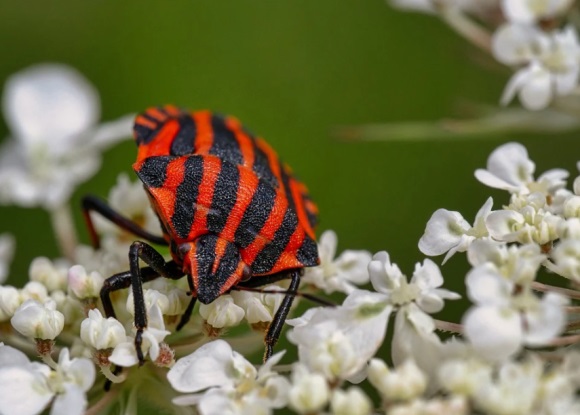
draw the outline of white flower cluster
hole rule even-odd
[[[175,328],[191,301],[186,279],[171,281],[160,278],[143,285],[147,324],[140,336],[145,363],[141,368],[135,345],[138,331],[134,327],[135,304],[131,289],[114,291],[109,298],[117,317],[107,316],[109,304],[100,297],[107,276],[128,270],[127,254],[132,238],[101,220],[95,220],[102,242],[99,251],[76,244],[68,259],[35,258],[29,268],[28,282],[21,288],[0,284],[0,414],[38,415],[49,408],[51,414],[113,413],[121,407],[126,414],[136,414],[143,400],[170,413],[229,414],[271,414],[284,407],[299,414],[367,415],[381,413],[392,415],[470,414],[495,415],[519,414],[546,415],[580,413],[580,369],[578,308],[580,275],[580,177],[575,178],[572,190],[566,188],[568,172],[555,168],[535,178],[535,166],[522,145],[510,142],[493,151],[485,168],[474,172],[478,180],[489,186],[510,192],[509,203],[496,211],[489,197],[470,225],[460,213],[441,209],[433,214],[418,245],[425,255],[445,255],[443,262],[465,251],[471,268],[465,277],[466,295],[471,304],[458,323],[436,320],[433,315],[443,310],[447,300],[459,300],[460,295],[444,288],[443,272],[431,259],[423,259],[407,277],[385,252],[345,251],[336,257],[337,237],[331,230],[323,233],[318,244],[321,265],[305,270],[300,295],[313,299],[314,293],[336,293],[345,297],[340,305],[315,307],[288,321],[288,341],[297,348],[298,359],[292,362],[282,350],[257,367],[244,356],[262,349],[262,339],[284,296],[284,283],[264,287],[264,292],[233,291],[192,313],[192,320],[178,333]],[[153,233],[157,225],[141,187],[122,175],[109,197],[112,207]],[[11,237],[0,238],[0,279],[6,275],[14,247]],[[442,340],[437,331],[452,331],[458,335]],[[555,6],[541,16],[557,15],[561,10]],[[251,331],[240,327],[244,319]]]
[[[513,68],[514,72],[505,89],[501,98],[501,103],[506,106],[517,94],[524,107],[530,110],[540,110],[546,108],[557,97],[573,94],[577,90],[580,67],[580,46],[572,12],[574,0],[390,0],[394,5],[401,8],[440,14],[443,19],[465,37],[490,52],[499,62]],[[478,26],[479,22],[483,23],[484,27]],[[486,31],[493,32],[492,36]]]

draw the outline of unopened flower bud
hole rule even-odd
[[[209,325],[215,328],[220,328],[236,326],[240,323],[244,316],[244,310],[235,304],[231,296],[224,295],[217,298],[216,300],[209,304],[200,304],[199,312]]]
[[[326,379],[321,374],[311,373],[303,365],[295,365],[292,377],[292,386],[288,392],[289,404],[292,409],[301,414],[305,414],[316,413],[322,409],[328,402],[330,393]]]
[[[44,285],[49,291],[62,290],[66,289],[67,279],[67,268],[62,264],[57,264],[45,257],[36,257],[31,263],[29,269],[29,280],[38,282]]]
[[[68,270],[68,285],[73,294],[79,299],[97,298],[103,285],[104,279],[98,272],[94,271],[88,274],[83,266],[79,265],[75,265]]]
[[[43,303],[33,300],[27,300],[18,308],[11,319],[11,323],[14,328],[24,336],[32,337],[37,339],[52,340],[56,338],[61,332],[64,326],[64,315],[60,312],[56,310],[56,303],[52,300],[47,300]]]
[[[126,341],[126,333],[122,324],[112,317],[105,319],[97,308],[88,311],[88,316],[81,324],[80,336],[81,336],[82,341],[98,350],[102,350],[115,347],[119,344]]]
[[[0,314],[1,314],[7,317],[1,321],[5,321],[11,318],[16,310],[22,303],[21,294],[20,296],[19,290],[11,286],[0,286]]]
[[[396,370],[389,370],[384,361],[377,359],[372,359],[369,364],[368,373],[368,378],[372,385],[375,386],[383,398],[387,400],[395,400],[404,401],[413,399],[419,396],[425,391],[427,384],[427,379],[425,375],[416,365],[413,360],[407,360],[397,367]]]
[[[333,394],[331,400],[332,415],[367,415],[371,413],[372,407],[372,402],[359,387],[352,387],[345,391],[340,389],[336,389]]]

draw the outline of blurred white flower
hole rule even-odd
[[[480,356],[491,361],[503,361],[518,352],[522,346],[541,346],[547,344],[562,331],[566,323],[566,314],[565,307],[568,303],[568,299],[560,294],[549,292],[540,299],[531,290],[527,284],[515,289],[516,284],[500,275],[492,264],[486,263],[471,270],[465,278],[469,297],[475,305],[463,316],[464,332],[466,337]]]
[[[561,169],[554,169],[544,172],[536,181],[534,178],[535,166],[534,162],[529,159],[526,148],[522,145],[518,143],[510,142],[500,146],[493,151],[488,158],[487,163],[487,169],[477,169],[474,176],[482,183],[490,187],[507,190],[511,193],[526,194],[534,192],[539,192],[545,195],[553,194],[557,190],[563,188],[566,184],[565,180],[569,175],[568,171]]]
[[[419,397],[425,392],[428,380],[425,374],[420,370],[412,359],[408,359],[403,362],[395,369],[389,369],[383,360],[374,358],[369,362],[368,377],[370,382],[379,392],[385,401],[401,401],[410,400]]]
[[[580,68],[580,47],[575,29],[571,25],[562,30],[556,30],[548,34],[533,26],[514,23],[509,23],[500,27],[494,34],[492,44],[492,50],[495,57],[501,62],[507,65],[525,65],[516,72],[507,84],[501,99],[502,105],[507,105],[517,92],[524,107],[531,110],[539,110],[545,108],[555,96],[569,95],[577,85]],[[511,0],[507,3],[517,3],[517,0]]]
[[[91,388],[94,382],[96,373],[94,365],[90,360],[82,358],[70,359],[68,349],[64,348],[60,354],[58,364],[55,371],[43,364],[31,363],[23,353],[13,348],[0,343],[0,413],[5,414],[34,415],[39,414],[52,402],[51,415],[61,414],[82,415],[85,411],[87,404],[86,392]]]
[[[321,409],[325,407],[330,397],[330,389],[325,378],[320,374],[310,372],[306,366],[297,363],[293,368],[292,377],[292,384],[288,393],[290,407],[300,414],[307,414],[318,413]]]
[[[14,254],[15,246],[15,240],[12,234],[4,233],[0,235],[0,285],[6,280],[8,276],[9,266],[12,260]]]
[[[50,292],[58,290],[66,290],[67,286],[67,274],[70,266],[67,260],[58,260],[52,261],[45,257],[36,257],[31,263],[28,271],[30,280],[40,283]]]
[[[419,250],[426,255],[435,256],[447,253],[442,263],[443,265],[455,252],[462,252],[466,251],[471,243],[477,239],[488,237],[489,233],[485,224],[485,220],[491,211],[493,204],[491,196],[480,209],[475,218],[473,227],[467,222],[459,212],[451,211],[444,209],[438,209],[431,217],[426,226],[425,232],[419,242]]]
[[[369,397],[365,394],[363,390],[355,386],[351,386],[346,391],[336,388],[332,393],[330,405],[333,415],[370,415],[373,408],[372,403]]]
[[[469,247],[468,254],[468,259],[471,265],[475,267],[486,263],[494,266],[496,271],[506,279],[518,284],[530,283],[535,280],[536,275],[542,263],[546,258],[537,244],[515,245],[510,245],[490,240],[480,240],[475,242]]]
[[[340,256],[335,259],[337,244],[337,234],[333,231],[325,231],[321,236],[318,243],[318,249],[320,261],[320,266],[306,268],[301,280],[303,282],[312,284],[321,289],[327,294],[337,291],[343,292],[348,294],[356,288],[355,284],[360,285],[367,283],[369,279],[367,268],[372,256],[368,251],[360,250],[345,250]]]
[[[271,369],[278,363],[284,353],[278,353],[274,355],[258,370],[240,354],[232,350],[231,346],[223,340],[216,340],[202,346],[193,353],[178,360],[168,373],[167,378],[173,388],[179,392],[193,394],[180,396],[174,399],[175,404],[185,406],[196,405],[200,415],[221,414],[271,414],[273,409],[283,407],[287,402],[286,396],[290,383]]]
[[[553,18],[562,13],[568,10],[574,1],[572,0],[502,0],[501,4],[504,14],[508,20],[513,21],[530,24],[540,20]]]
[[[53,64],[42,64],[27,68],[11,76],[6,83],[3,96],[3,111],[12,136],[0,149],[0,202],[17,204],[25,207],[40,206],[50,209],[58,207],[68,200],[76,185],[91,177],[99,169],[102,151],[119,140],[131,136],[132,117],[125,117],[113,122],[97,125],[100,114],[100,106],[98,92],[79,72],[65,65]]]

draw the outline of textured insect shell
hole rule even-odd
[[[275,189],[268,183],[258,177],[255,172],[241,165],[235,165],[216,156],[208,155],[189,155],[187,156],[166,156],[150,157],[140,162],[135,163],[134,168],[153,198],[153,207],[163,222],[171,240],[179,245],[185,242],[191,242],[203,235],[213,233],[239,247],[242,260],[249,265],[255,275],[266,275],[289,269],[318,265],[319,261],[315,245],[306,234],[304,228],[299,224],[296,213],[288,201],[287,196],[282,186]],[[258,230],[250,218],[243,227],[240,223],[252,215],[248,208],[259,186],[269,189],[274,198],[268,219]],[[295,226],[284,247],[277,244],[276,233],[287,225],[290,220]],[[215,197],[216,183],[220,174],[228,176],[238,175],[237,181],[230,177],[231,185],[223,188],[221,197]],[[258,212],[267,210],[271,200],[265,200],[253,208]],[[268,252],[276,252],[276,257],[269,256]],[[309,250],[304,251],[304,244]],[[179,262],[181,258],[174,258]]]

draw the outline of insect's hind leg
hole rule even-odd
[[[265,363],[272,355],[274,347],[278,341],[282,331],[283,326],[289,313],[290,309],[299,287],[301,270],[292,270],[290,274],[291,281],[286,294],[272,321],[269,326],[264,340],[266,348],[263,359]]]
[[[245,287],[252,288],[258,287],[286,279],[291,279],[290,285],[282,302],[270,324],[264,340],[266,347],[264,358],[264,363],[273,353],[273,349],[279,338],[284,324],[289,313],[291,306],[299,288],[300,280],[300,276],[303,275],[303,269],[295,269],[290,271],[286,271],[262,277],[254,277],[237,285],[241,288]]]
[[[95,211],[121,228],[143,239],[155,244],[164,245],[169,245],[163,237],[151,234],[137,224],[113,209],[103,200],[93,195],[87,195],[82,198],[81,202],[83,214],[93,247],[96,249],[100,247],[100,240],[95,228],[90,212]]]

